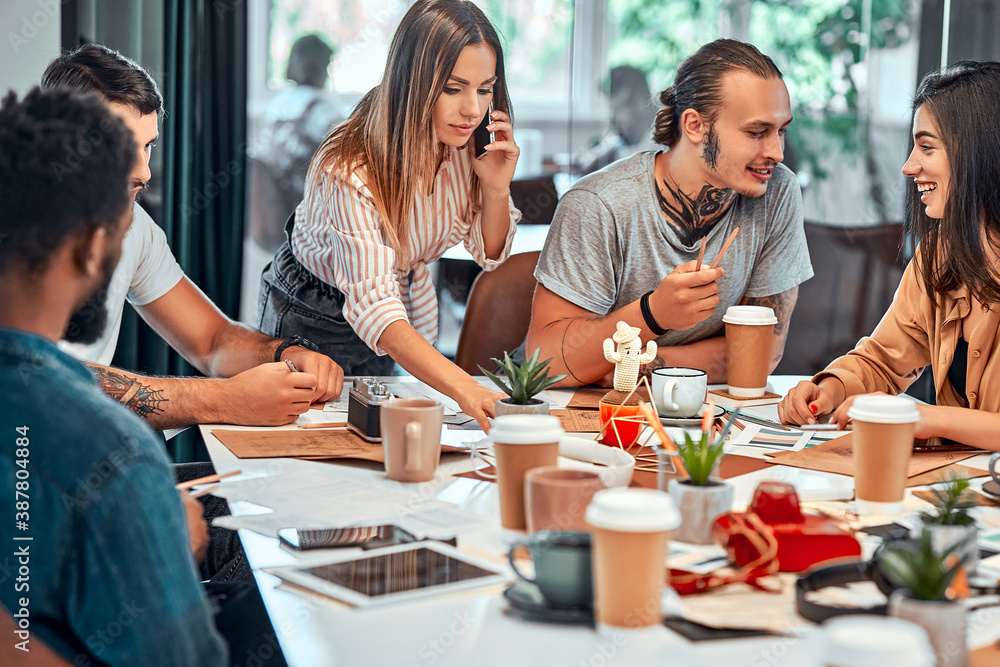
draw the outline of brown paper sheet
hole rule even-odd
[[[313,460],[346,458],[384,463],[382,443],[370,443],[351,431],[311,430],[252,431],[215,429],[211,432],[239,458],[264,458],[291,457]],[[442,445],[442,452],[468,452],[464,449]]]
[[[812,447],[795,452],[784,452],[776,454],[769,460],[770,463],[853,476],[853,453],[852,432],[843,436]],[[948,451],[944,452],[928,452],[913,452],[910,460],[907,474],[909,478],[971,458],[974,453]]]
[[[600,417],[598,412],[594,410],[578,409],[568,410],[552,409],[549,414],[557,417],[560,421],[563,429],[568,433],[597,432],[601,431]]]
[[[577,389],[572,398],[568,403],[567,408],[575,408],[598,409],[600,401],[612,389],[610,388],[591,386],[585,386]],[[643,401],[650,402],[649,394],[644,385],[640,386],[635,392]]]
[[[380,462],[385,462],[381,443],[370,443],[350,431],[338,431],[321,429],[309,430],[284,430],[254,431],[215,429],[211,433],[239,458],[305,457],[312,458],[349,458]]]
[[[911,487],[935,484],[941,482],[946,481],[952,477],[959,477],[974,478],[988,476],[988,471],[961,465],[962,464],[956,464],[942,468],[939,468],[907,479],[906,487]]]
[[[991,498],[985,494],[971,490],[967,490],[960,498],[961,501],[969,500],[973,501],[979,506],[995,507],[1000,505],[1000,500]],[[929,503],[934,504],[936,497],[932,490],[917,490],[913,492],[914,496]]]

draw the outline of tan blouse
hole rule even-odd
[[[1000,309],[995,305],[975,328],[970,339],[966,392],[969,402],[967,407],[956,393],[947,377],[962,330],[963,320],[969,315],[972,301],[967,287],[937,297],[937,309],[927,295],[920,276],[912,260],[904,274],[892,304],[871,336],[861,339],[854,350],[833,362],[812,380],[817,383],[825,377],[834,376],[843,382],[848,396],[876,391],[897,394],[905,390],[927,365],[931,365],[938,405],[966,407],[1000,413],[1000,351],[998,347],[998,330],[1000,326]]]

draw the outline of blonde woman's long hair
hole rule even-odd
[[[431,0],[416,3],[408,10],[394,34],[382,80],[365,95],[347,120],[332,131],[317,150],[311,162],[307,177],[307,189],[318,187],[323,174],[332,167],[345,173],[358,172],[370,191],[382,220],[386,240],[395,252],[397,269],[405,269],[409,263],[409,224],[418,191],[430,192],[438,165],[439,151],[433,132],[433,109],[462,51],[467,46],[485,43],[492,48],[496,57],[496,77],[493,100],[494,108],[510,112],[509,98],[505,82],[502,47],[495,29],[481,10],[470,2],[451,0]],[[480,206],[480,185],[474,173],[471,196],[474,206]]]

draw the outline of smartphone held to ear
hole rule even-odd
[[[492,143],[495,139],[495,133],[487,130],[486,127],[493,122],[491,116],[494,109],[492,102],[490,102],[487,112],[481,122],[474,130],[473,137],[475,156],[478,160],[482,158],[488,153],[486,146]]]

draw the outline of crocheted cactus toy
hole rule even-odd
[[[654,340],[648,341],[644,352],[639,337],[640,329],[632,326],[623,321],[618,321],[616,333],[612,337],[603,341],[603,349],[605,358],[616,365],[614,376],[614,386],[615,390],[628,393],[637,387],[640,366],[653,360],[656,355],[657,346]]]

